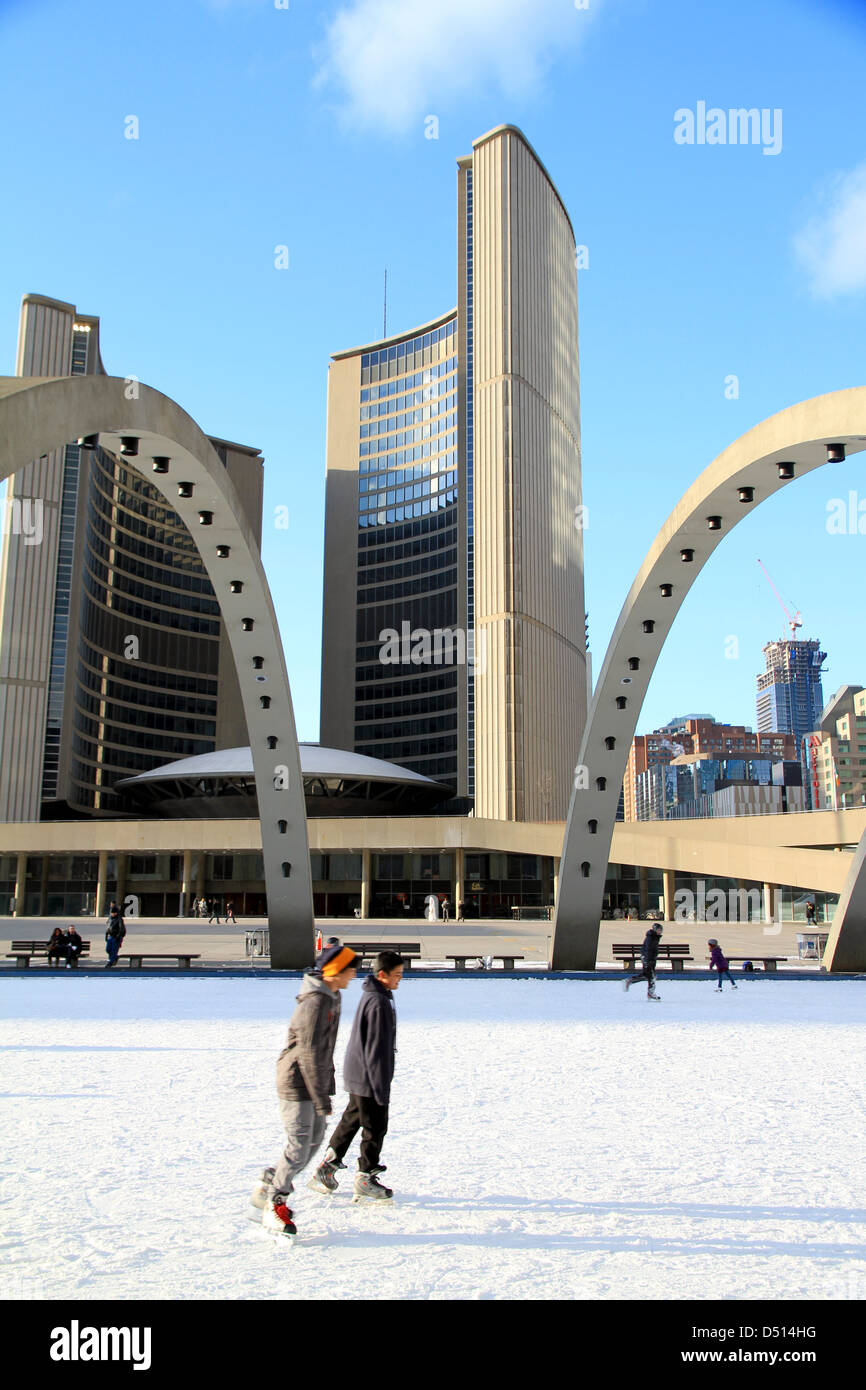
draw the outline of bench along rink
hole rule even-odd
[[[641,985],[624,995],[621,981],[406,979],[397,994],[399,1052],[384,1159],[396,1200],[383,1209],[351,1203],[351,1166],[332,1199],[308,1192],[302,1177],[293,1201],[301,1240],[283,1249],[247,1220],[249,1194],[260,1167],[275,1161],[282,1146],[273,1075],[299,982],[274,979],[32,977],[0,983],[2,1054],[2,1296],[27,1299],[534,1298],[866,1298],[866,1236],[864,1083],[866,981],[738,979],[739,991],[716,996],[712,982],[659,976],[660,1004],[648,1004]],[[344,996],[338,1064],[361,988],[356,981]]]

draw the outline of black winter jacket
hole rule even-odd
[[[660,937],[655,931],[651,929],[646,934],[641,949],[641,955],[644,966],[648,968],[655,967],[659,953]]]
[[[343,1066],[344,1088],[352,1094],[373,1098],[379,1105],[388,1105],[395,1064],[396,1044],[396,1014],[392,993],[372,975],[365,980],[362,989],[362,999],[355,1014]]]
[[[122,941],[125,937],[126,931],[123,915],[119,912],[109,914],[107,921],[106,939],[110,936],[118,938]]]

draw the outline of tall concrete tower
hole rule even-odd
[[[586,710],[586,661],[582,532],[575,523],[581,501],[576,251],[571,222],[548,173],[519,129],[503,125],[474,142],[472,154],[458,160],[457,307],[420,327],[332,356],[329,380],[321,737],[323,742],[399,762],[453,786],[456,807],[495,819],[544,820],[565,818]]]

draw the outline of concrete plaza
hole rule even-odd
[[[422,919],[376,919],[322,918],[317,923],[325,939],[333,934],[349,942],[420,943],[423,961],[447,964],[447,956],[459,953],[486,955],[509,953],[524,957],[522,968],[545,968],[550,958],[552,923],[545,921],[472,920],[465,923],[432,923]],[[192,918],[128,918],[124,950],[197,953],[201,959],[191,967],[250,965],[245,952],[246,932],[267,926],[262,918],[241,919],[237,925],[219,926]],[[787,958],[781,969],[818,970],[818,962],[798,960],[797,936],[805,931],[804,923],[740,923],[673,922],[665,925],[664,943],[687,944],[694,959],[685,970],[706,969],[707,937],[716,936],[726,951],[734,955],[771,955]],[[54,927],[75,923],[83,939],[91,941],[92,963],[103,966],[105,921],[91,917],[67,918],[0,918],[0,961],[15,970],[15,963],[5,958],[12,940],[48,939]],[[614,966],[613,944],[642,942],[649,923],[637,920],[602,921],[596,965]],[[256,969],[266,968],[267,961],[257,957],[252,963]],[[668,973],[669,967],[662,963],[660,973]]]

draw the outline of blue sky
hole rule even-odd
[[[389,330],[397,332],[449,309],[456,302],[455,161],[482,132],[506,121],[521,126],[556,181],[590,263],[579,275],[587,603],[596,669],[642,557],[680,494],[721,449],[764,417],[804,398],[864,382],[866,366],[866,132],[858,74],[866,58],[866,5],[840,0],[731,0],[722,7],[664,0],[470,0],[236,0],[152,0],[140,7],[109,0],[0,2],[4,54],[2,174],[6,211],[0,231],[0,373],[12,373],[21,295],[47,293],[102,317],[103,358],[110,374],[134,375],[177,399],[209,432],[261,447],[267,460],[263,554],[283,632],[300,737],[317,738],[328,354],[381,335],[383,270],[389,268]],[[686,602],[649,689],[639,728],[697,709],[755,726],[754,681],[765,641],[783,635],[785,619],[756,562],[760,555],[782,593],[829,653],[825,695],[847,681],[866,683],[861,605],[866,534],[828,535],[828,504],[854,490],[866,509],[864,465],[856,458],[796,482],[747,518],[721,546]],[[710,107],[781,111],[781,150],[766,155],[760,145],[677,144],[674,112]],[[289,504],[290,530],[274,528],[274,508]],[[289,269],[274,268],[278,245],[289,247]],[[428,115],[438,117],[438,140],[424,138]],[[124,138],[128,116],[138,117],[139,139]],[[738,377],[739,397],[726,398],[727,377]]]

